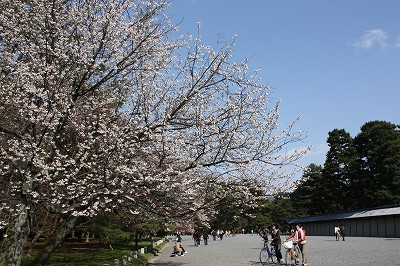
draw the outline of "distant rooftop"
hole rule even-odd
[[[303,223],[311,222],[326,221],[334,220],[351,219],[357,218],[376,217],[381,216],[400,215],[400,205],[395,206],[385,207],[370,209],[357,210],[340,213],[321,215],[308,216],[306,217],[287,218],[286,221],[288,224]]]

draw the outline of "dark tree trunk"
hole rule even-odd
[[[140,237],[140,233],[135,233],[135,246],[137,249],[139,241]]]
[[[33,266],[41,266],[45,263],[47,262],[55,248],[65,241],[66,237],[70,234],[76,225],[79,217],[75,217],[73,216],[68,218],[64,224],[63,224],[49,241],[47,245],[43,248],[30,265]]]
[[[0,266],[16,266],[21,265],[23,250],[27,242],[28,237],[30,230],[29,218],[28,217],[29,213],[29,209],[26,203],[22,202],[20,206],[20,210],[16,217],[12,221],[9,226],[6,232],[7,236],[3,241],[0,251]]]

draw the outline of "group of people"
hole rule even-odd
[[[193,234],[192,235],[193,241],[194,239],[194,244],[196,247],[200,247],[202,241],[204,241],[204,245],[208,245],[209,234],[208,234],[207,230],[201,231],[203,230],[195,230]],[[180,232],[176,233],[176,239],[173,252],[171,256],[184,256],[187,252],[184,248],[182,244],[182,239],[180,233],[178,233]],[[211,234],[213,237],[214,242],[217,238],[221,240],[223,239],[224,235],[226,235],[230,236],[230,231],[226,232],[222,230],[213,230],[212,229]]]
[[[208,240],[209,236],[207,231],[203,232],[199,230],[197,230],[193,233],[192,238],[193,236],[195,246],[199,247],[201,243],[202,239],[204,241],[204,245],[208,245]]]
[[[281,237],[281,232],[278,226],[274,225],[270,231],[267,227],[259,231],[260,236],[264,239],[265,244],[269,242],[268,236],[270,233],[271,237],[271,245],[275,248],[275,253],[279,263],[284,264],[284,263],[281,251],[281,246],[282,242]],[[299,224],[296,225],[296,230],[292,230],[290,235],[284,239],[285,242],[293,239],[294,244],[298,245],[300,249],[302,256],[302,266],[307,266],[306,247],[306,233],[304,228]],[[291,259],[295,260],[297,266],[300,262],[296,260],[296,255],[293,249],[290,249]]]
[[[345,241],[346,228],[345,227],[342,223],[340,226],[340,227],[336,225],[334,229],[335,234],[336,238],[336,241],[340,241],[340,236],[341,236],[343,241]]]
[[[269,241],[269,235],[271,235],[271,245],[274,247],[276,256],[278,260],[281,264],[284,264],[281,249],[282,242],[281,237],[281,232],[278,226],[274,224],[270,231],[267,227],[259,230],[259,234],[264,240],[264,242],[266,245]],[[304,228],[299,224],[296,225],[296,230],[292,230],[290,235],[285,238],[284,241],[293,241],[294,244],[299,246],[302,257],[302,266],[307,266],[306,247],[306,233]],[[203,240],[205,245],[208,245],[208,239],[209,237],[208,232],[201,232],[200,230],[196,230],[193,235],[195,246],[200,246],[201,240]],[[182,238],[178,234],[174,248],[173,256],[183,256],[187,253],[184,248],[182,244]],[[215,241],[218,238],[222,240],[225,233],[223,230],[214,230],[210,233]],[[292,247],[289,251],[290,251],[291,259],[296,261],[297,266],[300,262],[296,259],[297,257]],[[342,224],[338,231],[340,232],[342,229],[345,233],[345,229]],[[343,239],[344,241],[344,233],[342,234]],[[335,228],[335,234],[337,231],[335,226]]]
[[[225,232],[224,230],[212,230],[211,233],[212,236],[214,241],[216,241],[218,239],[223,240],[224,235],[225,236],[230,237],[232,233],[233,232],[229,230]]]

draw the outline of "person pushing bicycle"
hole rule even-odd
[[[300,224],[297,224],[296,226],[296,230],[292,232],[292,234],[285,238],[285,241],[287,241],[292,238],[294,238],[296,243],[299,245],[300,250],[302,254],[302,266],[307,266],[306,249],[306,234],[304,228],[302,228]],[[290,250],[292,258],[295,258],[295,255],[293,249]],[[296,264],[298,264],[298,261],[296,261]]]

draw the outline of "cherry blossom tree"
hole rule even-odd
[[[1,250],[0,265],[19,265],[35,211],[40,209],[62,218],[57,232],[37,260],[42,262],[74,227],[80,217],[93,216],[100,210],[109,211],[122,206],[133,214],[164,215],[174,218],[191,217],[195,211],[205,220],[202,210],[210,209],[220,193],[233,193],[242,199],[251,199],[250,189],[255,186],[276,189],[291,177],[282,170],[284,166],[292,164],[305,152],[302,148],[286,154],[285,148],[302,139],[305,135],[293,132],[294,123],[280,130],[279,122],[279,102],[273,102],[268,86],[260,84],[256,71],[249,71],[247,62],[236,63],[232,60],[233,40],[229,43],[219,43],[214,47],[204,45],[199,37],[172,38],[175,28],[162,12],[169,4],[161,0],[51,0],[14,1],[5,0],[0,3],[0,118],[0,174],[2,187],[0,191],[0,226],[7,231]]]

